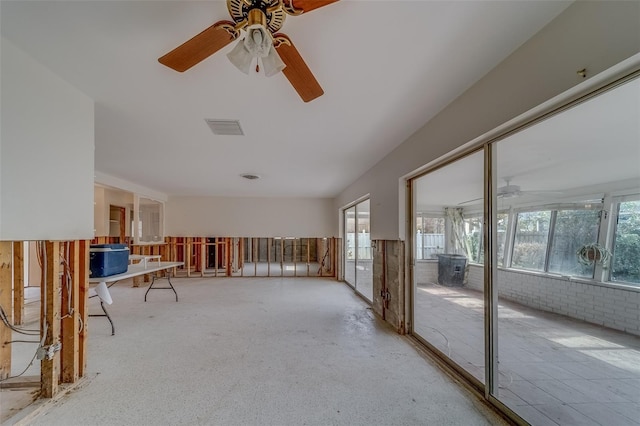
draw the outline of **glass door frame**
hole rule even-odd
[[[357,268],[359,257],[359,244],[358,219],[359,215],[358,210],[358,206],[365,202],[369,202],[369,235],[371,235],[371,219],[370,196],[367,194],[366,196],[362,197],[346,206],[342,210],[343,236],[343,249],[344,253],[343,260],[343,278],[345,283],[354,289],[354,291],[366,300],[367,302],[372,303],[358,288],[357,284],[358,280],[358,268]],[[353,208],[354,216],[354,231],[354,268],[353,283],[347,280],[348,240],[347,212]]]
[[[497,164],[496,157],[496,143],[511,135],[532,126],[605,92],[640,77],[640,62],[636,62],[633,68],[624,70],[614,67],[600,80],[578,90],[569,90],[553,100],[539,106],[489,133],[481,139],[469,143],[448,158],[436,160],[426,165],[413,175],[405,177],[406,185],[406,216],[405,233],[408,246],[406,261],[408,293],[410,297],[407,316],[410,320],[407,330],[410,335],[428,348],[431,353],[435,355],[445,368],[461,375],[474,390],[483,394],[484,398],[518,424],[527,424],[522,418],[498,399],[498,334],[497,247],[497,180],[494,168]],[[416,287],[415,276],[416,254],[416,199],[414,184],[419,178],[480,150],[484,151],[484,183],[483,217],[484,275],[485,384],[480,383],[461,367],[420,336],[415,334],[415,309]]]

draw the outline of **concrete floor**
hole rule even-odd
[[[640,337],[609,329],[562,316],[533,309],[501,299],[498,307],[499,399],[530,423],[536,425],[591,425],[640,426]],[[415,332],[441,350],[462,367],[484,383],[484,355],[483,296],[480,292],[458,287],[447,287],[434,284],[420,284],[416,290]]]
[[[260,425],[478,425],[503,424],[500,419],[417,351],[407,338],[400,336],[374,317],[369,307],[344,284],[328,279],[290,278],[173,279],[181,300],[176,303],[170,290],[150,291],[147,303],[143,301],[144,288],[133,288],[126,280],[110,288],[115,303],[108,308],[116,327],[116,335],[111,337],[109,323],[103,318],[91,318],[89,325],[89,382],[80,390],[71,393],[32,423],[36,425],[193,424]]]
[[[11,376],[23,375],[4,381],[0,385],[0,424],[4,425],[6,421],[16,415],[20,410],[33,402],[38,396],[40,389],[40,361],[36,360],[31,363],[38,345],[35,343],[13,342],[12,350]],[[38,330],[40,325],[40,287],[26,287],[25,292],[25,307],[23,319],[24,323],[18,328],[29,330]],[[12,340],[38,341],[39,337],[12,332]]]

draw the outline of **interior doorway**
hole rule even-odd
[[[126,208],[121,206],[109,205],[109,237],[118,237],[120,243],[124,243],[126,235]]]

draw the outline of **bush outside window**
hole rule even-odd
[[[517,268],[540,271],[544,271],[545,267],[547,247],[551,217],[551,211],[545,211],[519,212],[516,217],[516,227],[511,266]]]
[[[618,204],[617,224],[616,225],[613,244],[613,256],[610,280],[616,282],[620,281],[627,283],[640,284],[640,201],[626,201]]]

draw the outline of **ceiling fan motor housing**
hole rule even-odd
[[[269,29],[272,34],[280,30],[284,23],[286,12],[282,9],[281,0],[227,0],[227,7],[230,15],[237,24],[246,20],[248,25],[259,24]]]
[[[497,195],[505,198],[509,198],[518,196],[521,194],[520,187],[521,186],[515,185],[508,185],[498,188]]]

